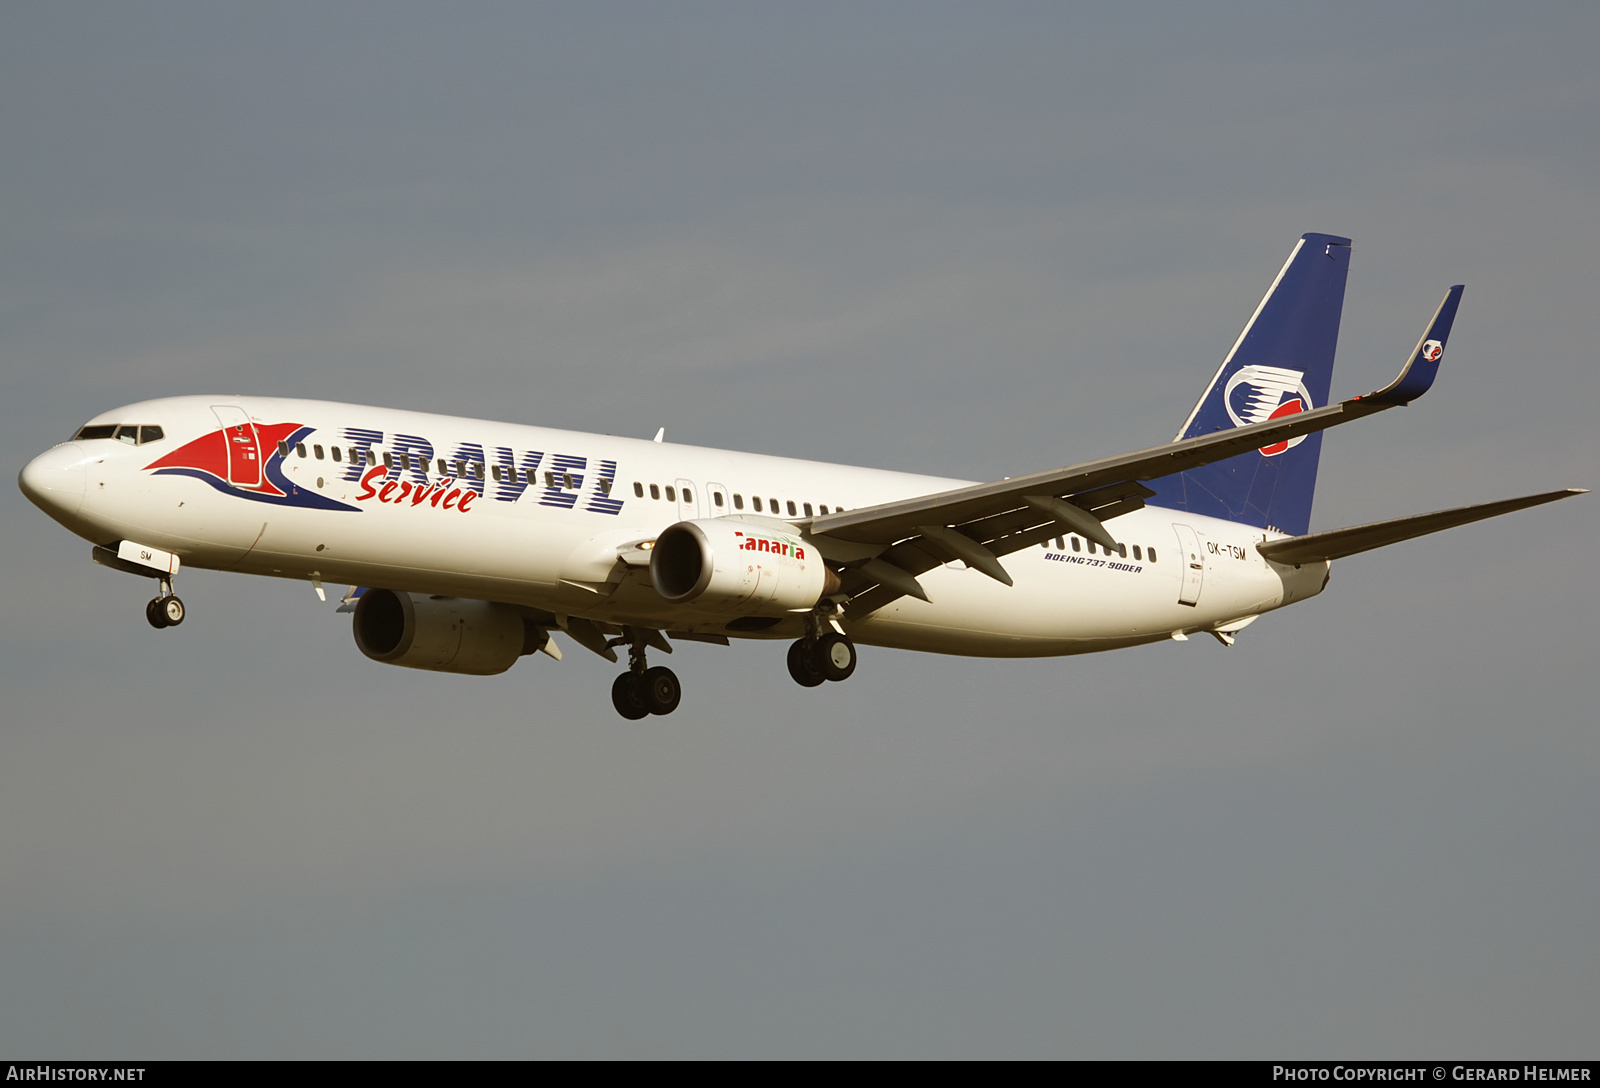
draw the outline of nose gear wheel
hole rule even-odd
[[[145,610],[146,618],[152,627],[159,629],[180,625],[183,621],[187,613],[184,604],[172,591],[171,582],[164,577],[160,582],[161,595],[148,602]]]

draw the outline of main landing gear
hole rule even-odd
[[[147,620],[152,627],[159,629],[176,626],[183,622],[186,612],[183,602],[173,592],[171,582],[168,578],[162,578],[160,584],[161,594],[147,603],[145,612]]]
[[[645,636],[629,629],[629,671],[617,676],[612,687],[613,705],[621,716],[630,720],[639,720],[651,714],[664,715],[672,713],[678,706],[681,699],[681,687],[678,679],[672,670],[663,666],[647,667]]]
[[[814,612],[808,619],[808,636],[791,644],[787,656],[788,669],[794,680],[802,686],[815,687],[826,681],[843,681],[853,675],[857,662],[857,654],[853,642],[845,635],[833,629],[828,619],[820,612]]]

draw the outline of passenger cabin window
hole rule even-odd
[[[674,487],[669,485],[664,488],[666,499],[673,502],[677,501]]]
[[[295,448],[297,456],[304,459],[307,455],[307,449],[304,443],[296,443]]]
[[[805,516],[809,517],[813,516],[813,509],[810,503],[803,504],[803,509]]]
[[[1156,550],[1152,547],[1147,550],[1148,561],[1152,563],[1157,562]]]
[[[332,460],[337,463],[342,462],[342,452],[340,447],[334,446],[330,450]]]
[[[636,497],[643,498],[644,496],[644,488],[642,483],[636,481],[633,485],[634,492]]]
[[[1133,558],[1137,561],[1142,559],[1141,550],[1140,545],[1134,545],[1132,549],[1133,553]]]
[[[792,517],[797,515],[797,508],[796,504],[792,499],[786,502],[787,513]]]
[[[491,466],[491,476],[496,483],[502,482],[502,471],[501,466],[497,465]]]
[[[752,496],[753,511],[758,512],[763,512],[762,498],[758,496]]]
[[[449,475],[449,471],[446,460],[440,457],[437,461],[437,472],[441,477]]]
[[[567,489],[574,489],[575,486],[573,478],[570,473],[563,473],[562,476],[563,486]]]
[[[280,440],[277,444],[280,457],[286,458],[289,454],[289,448],[287,442]]]
[[[313,447],[313,452],[315,459],[320,460],[325,459],[324,454],[324,448],[319,444],[315,444]]]
[[[829,510],[828,506],[824,504],[819,507],[820,512],[823,516],[829,514]]]
[[[770,511],[771,513],[775,514],[779,513],[779,502],[774,498],[769,497],[768,500]]]
[[[383,463],[386,469],[392,471],[394,467],[393,455],[389,452],[383,453]],[[302,445],[301,450],[301,455],[304,456]]]
[[[736,492],[733,496],[733,505],[736,510],[742,510],[744,507],[744,503],[742,495]]]
[[[1070,537],[1072,550],[1075,552],[1081,551],[1080,539],[1076,536]]]
[[[659,486],[653,483],[649,485],[650,497],[654,500],[659,500],[661,497]]]
[[[712,494],[713,502],[716,507],[721,508],[724,506],[724,495],[720,492],[714,491]]]
[[[694,501],[692,490],[688,488],[682,488],[682,498],[684,503],[688,504],[692,504]]]
[[[600,492],[604,495],[609,496],[611,492],[613,480],[602,478],[598,484]]]

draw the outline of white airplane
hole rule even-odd
[[[1330,560],[1583,492],[1569,489],[1332,531],[1308,532],[1322,430],[1414,400],[1432,385],[1463,291],[1452,286],[1393,383],[1370,395],[1330,404],[1328,395],[1350,252],[1349,239],[1309,233],[1299,241],[1173,442],[1083,464],[978,483],[650,441],[325,402],[230,396],[189,396],[146,401],[102,414],[23,468],[18,482],[29,499],[92,545],[95,562],[160,581],[146,617],[156,629],[181,624],[186,609],[171,587],[181,565],[310,581],[348,583],[356,646],[373,661],[413,668],[490,676],[538,650],[560,660],[557,632],[615,663],[625,647],[630,667],[613,682],[613,705],[627,719],[672,712],[681,688],[671,669],[647,666],[647,649],[671,653],[671,640],[787,639],[789,673],[804,687],[849,678],[857,664],[856,643],[972,656],[1029,657],[1093,652],[1209,633],[1226,645],[1261,614],[1317,595],[1328,583]]]

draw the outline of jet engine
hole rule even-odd
[[[811,608],[821,597],[840,588],[838,576],[826,567],[818,551],[795,534],[761,524],[731,519],[705,519],[675,523],[660,534],[651,552],[650,573],[655,590],[667,601],[722,615],[777,615]]]
[[[430,596],[370,588],[359,600],[353,618],[353,634],[358,647],[364,655],[375,661],[411,668],[477,675],[494,675],[505,671],[521,656],[535,651],[545,642],[545,631],[526,623],[523,616],[512,606],[476,600]]]

